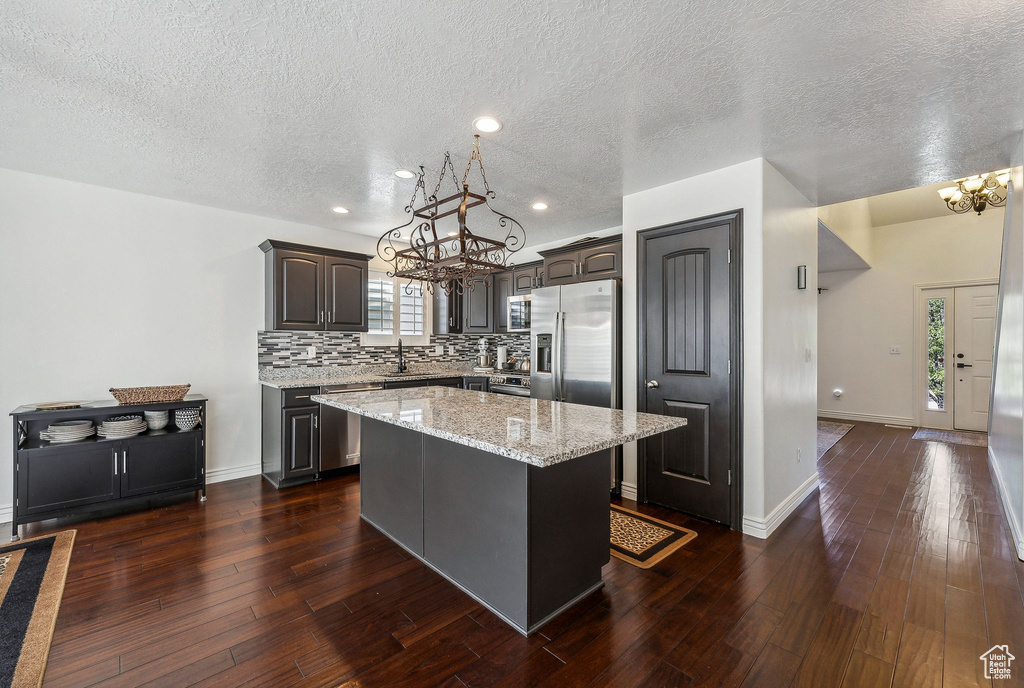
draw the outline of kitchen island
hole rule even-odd
[[[605,449],[682,427],[686,419],[441,387],[415,388],[314,396],[313,401],[362,415],[361,517],[526,635],[532,633],[557,614],[602,585],[601,568],[609,561],[609,469]]]

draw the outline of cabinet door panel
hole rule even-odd
[[[516,269],[513,274],[513,295],[522,295],[531,293],[536,283],[539,273],[539,267],[529,267]]]
[[[579,256],[578,252],[571,253],[545,258],[544,262],[545,286],[553,286],[557,285],[575,283],[579,281],[578,269],[577,264]]]
[[[314,474],[319,468],[319,450],[318,407],[305,407],[303,408],[289,408],[283,410],[283,423],[284,427],[283,440],[284,445],[283,478],[291,478]]]
[[[29,515],[112,500],[119,497],[119,484],[115,474],[114,463],[121,444],[115,442],[97,442],[92,444],[63,448],[59,451],[33,452],[19,452],[18,458],[19,464],[19,514]]]
[[[463,332],[468,333],[490,333],[494,331],[494,312],[492,294],[491,278],[479,278],[471,281],[466,287],[463,297],[465,318]]]
[[[277,249],[274,254],[275,258],[274,282],[275,316],[274,328],[286,330],[316,330],[323,329],[321,314],[323,309],[322,298],[324,291],[323,283],[324,265],[323,256],[300,252]]]
[[[120,478],[122,497],[138,495],[191,486],[199,486],[203,482],[201,452],[202,432],[191,431],[125,440],[122,444],[122,458]]]
[[[463,297],[456,292],[446,293],[439,285],[435,285],[435,291],[433,295],[433,334],[461,333],[463,325]]]
[[[622,276],[622,245],[620,241],[609,245],[582,250],[580,253],[581,281],[589,281],[602,279],[617,278]]]
[[[326,329],[334,331],[364,331],[368,330],[367,293],[368,267],[366,262],[328,256],[325,259],[325,283]]]
[[[494,292],[495,296],[494,307],[495,332],[500,333],[506,333],[508,330],[508,313],[507,309],[508,297],[512,295],[513,291],[513,272],[504,272],[494,275]]]

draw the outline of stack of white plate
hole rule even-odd
[[[147,423],[143,418],[137,415],[126,415],[111,418],[103,422],[97,431],[100,436],[110,439],[135,436],[147,429]]]
[[[144,417],[147,425],[150,430],[159,430],[165,428],[169,421],[169,410],[158,410],[156,411],[144,411]]]
[[[96,429],[91,420],[71,420],[67,421],[62,421],[51,424],[47,429],[40,432],[40,438],[55,443],[70,442],[77,441],[96,434]]]

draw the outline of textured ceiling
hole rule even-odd
[[[461,168],[471,142],[470,121],[482,114],[496,114],[506,126],[486,140],[483,149],[498,207],[520,217],[534,243],[621,224],[621,195],[764,155],[811,200],[824,205],[1006,166],[1009,137],[1024,127],[1024,10],[1016,0],[975,3],[862,0],[635,1],[448,2],[196,0],[5,0],[0,6],[0,166],[373,235],[399,220],[413,184],[393,177],[393,169],[424,164],[433,172],[449,147]],[[528,209],[535,198],[551,204],[543,215]],[[353,210],[345,217],[329,212],[338,203]]]

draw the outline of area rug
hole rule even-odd
[[[945,442],[969,446],[984,447],[988,447],[987,437],[986,433],[963,431],[950,431],[920,428],[913,434],[913,439]]]
[[[611,531],[610,536],[611,554],[620,559],[641,568],[648,569],[698,536],[696,532],[626,509],[611,505]]]
[[[855,425],[835,422],[818,420],[817,437],[817,457],[819,459],[852,429]]]
[[[55,624],[61,601],[76,530],[68,530],[53,534],[29,539],[0,546],[0,688],[41,686],[43,678]]]

